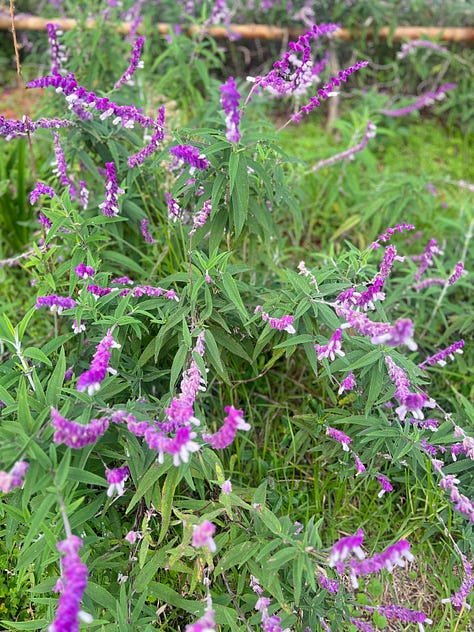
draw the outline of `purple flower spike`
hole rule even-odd
[[[145,159],[153,153],[164,139],[165,135],[164,131],[165,117],[165,108],[163,106],[159,108],[157,118],[154,124],[154,132],[149,143],[141,150],[135,154],[129,156],[127,163],[130,168],[134,168],[143,163]]]
[[[333,567],[346,560],[349,555],[355,554],[359,560],[365,559],[365,554],[361,548],[364,538],[364,533],[362,529],[359,529],[355,535],[343,537],[333,545],[329,558],[329,566]]]
[[[79,632],[79,619],[90,622],[93,618],[80,610],[80,602],[87,585],[88,568],[81,560],[78,552],[82,545],[82,541],[78,536],[70,535],[67,539],[58,543],[57,548],[63,555],[61,564],[62,568],[62,576],[55,588],[61,593],[54,621],[48,628],[48,632]]]
[[[393,491],[393,487],[388,479],[383,475],[379,475],[378,474],[377,479],[380,484],[382,489],[381,489],[377,495],[379,498],[383,496],[386,492],[390,492]]]
[[[342,330],[339,328],[335,330],[335,331],[328,343],[325,345],[313,345],[317,353],[319,362],[326,358],[330,358],[330,361],[334,361],[336,356],[337,355],[344,358],[345,354],[342,350]]]
[[[74,270],[77,276],[83,279],[87,279],[94,276],[95,275],[95,271],[93,267],[85,265],[86,264],[80,263]]]
[[[220,87],[221,93],[221,104],[226,115],[226,138],[231,143],[238,143],[241,137],[239,129],[240,120],[239,103],[241,96],[237,90],[234,78],[232,76]]]
[[[244,421],[242,410],[236,409],[232,406],[226,406],[224,409],[228,414],[224,420],[224,425],[215,433],[211,435],[207,434],[203,434],[203,439],[208,442],[209,442],[213,449],[223,449],[229,446],[234,440],[238,429],[239,430],[248,431],[252,427]]]
[[[23,479],[29,466],[29,463],[25,461],[17,461],[14,465],[10,472],[0,471],[0,492],[9,493],[13,488],[20,487],[23,483]]]
[[[115,369],[109,368],[109,363],[111,356],[111,349],[116,348],[120,348],[121,345],[116,342],[112,336],[109,329],[106,335],[99,343],[96,348],[96,352],[93,357],[90,368],[79,376],[76,388],[79,392],[87,391],[90,397],[100,389],[101,382],[105,379],[107,373],[116,373]]]
[[[464,269],[464,265],[463,262],[459,261],[456,265],[454,270],[452,274],[448,279],[447,283],[448,285],[452,285],[456,283],[461,277],[467,275],[467,271]]]
[[[56,409],[52,408],[51,413],[52,421],[52,425],[55,429],[55,433],[53,438],[54,442],[59,444],[63,443],[69,447],[79,449],[89,444],[94,443],[105,433],[109,425],[109,419],[105,417],[101,419],[93,419],[86,425],[71,421],[63,417]]]
[[[132,77],[138,68],[144,68],[144,63],[140,59],[141,52],[145,41],[145,37],[139,37],[135,42],[133,48],[129,66],[120,79],[115,83],[114,88],[117,89],[124,84],[133,85]]]
[[[196,147],[189,145],[177,145],[177,146],[170,148],[169,151],[176,161],[175,166],[179,167],[186,163],[191,166],[190,174],[193,174],[196,169],[203,170],[207,169],[210,165],[210,164],[206,157]]]
[[[186,625],[185,632],[215,632],[216,628],[215,617],[215,613],[210,604],[207,605],[204,615],[198,620],[191,624]]]
[[[381,113],[393,117],[398,117],[406,115],[412,112],[433,104],[437,100],[444,99],[447,91],[451,90],[457,87],[457,84],[453,83],[441,85],[435,92],[429,91],[422,95],[412,104],[403,108],[391,110],[381,110]]]
[[[48,129],[55,129],[70,126],[72,122],[62,119],[57,119],[41,118],[36,121],[32,121],[29,117],[24,116],[22,120],[8,119],[0,115],[0,136],[3,136],[8,141],[19,136],[26,136],[39,128]]]
[[[342,380],[338,393],[340,395],[344,392],[346,391],[350,391],[354,389],[356,385],[356,382],[355,377],[352,371],[349,371],[349,372],[346,378]]]
[[[46,26],[47,28],[51,58],[51,73],[56,74],[60,73],[67,61],[67,57],[65,53],[65,48],[59,41],[59,36],[63,34],[58,25],[49,22]]]
[[[427,369],[428,365],[433,367],[436,363],[443,368],[447,363],[446,358],[450,360],[454,360],[454,353],[463,354],[464,340],[461,339],[453,344],[446,348],[441,350],[432,356],[426,358],[423,362],[417,366],[422,369]]]
[[[107,481],[109,485],[107,492],[107,497],[112,497],[116,491],[118,497],[124,495],[124,485],[130,474],[128,466],[121,467],[123,468],[108,469],[107,468],[105,472]]]
[[[55,192],[53,188],[38,181],[35,187],[30,194],[30,204],[35,204],[38,199],[41,195],[48,195],[51,199],[55,196]]]
[[[413,561],[414,557],[410,551],[410,543],[403,539],[398,542],[390,546],[383,552],[376,554],[373,557],[360,560],[351,559],[350,564],[350,573],[352,584],[354,588],[358,587],[357,577],[363,575],[380,572],[383,569],[387,569],[390,573],[397,566],[405,567],[405,560],[409,561]]]
[[[215,526],[209,521],[206,520],[198,525],[193,525],[192,546],[196,548],[207,547],[211,553],[216,552],[216,545],[212,537],[216,530]]]
[[[46,296],[39,296],[35,305],[36,309],[38,309],[44,306],[49,306],[51,312],[56,312],[60,315],[64,309],[71,309],[76,306],[76,301],[69,297],[61,297],[57,295],[48,295]]]
[[[99,206],[102,210],[103,215],[110,217],[114,217],[118,215],[119,211],[118,200],[118,195],[125,193],[122,189],[118,187],[117,183],[116,168],[114,162],[105,163],[106,169],[106,191],[105,200]]]
[[[344,451],[349,452],[349,445],[353,440],[343,432],[331,427],[327,427],[326,431],[327,435],[341,444]]]

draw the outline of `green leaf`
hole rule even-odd
[[[116,608],[116,601],[114,597],[103,587],[92,582],[88,580],[86,589],[85,594],[89,597],[96,603],[110,611],[115,612]]]
[[[273,573],[279,570],[283,566],[295,558],[298,554],[297,548],[293,547],[286,547],[278,552],[267,560],[263,562],[263,567],[265,572]]]
[[[160,511],[162,520],[160,534],[158,540],[158,544],[160,544],[164,538],[168,530],[171,516],[172,506],[174,498],[175,489],[182,477],[182,472],[180,467],[173,467],[168,473],[164,482],[162,492]]]
[[[33,347],[29,347],[24,349],[22,353],[25,356],[38,361],[47,365],[48,366],[52,366],[51,360],[46,356],[44,352],[39,349]]]
[[[212,365],[217,371],[220,376],[226,384],[230,385],[230,379],[228,375],[227,371],[223,364],[221,359],[219,350],[213,335],[210,330],[206,330],[205,335],[206,346],[206,350],[209,354],[212,362]]]
[[[46,391],[46,403],[50,406],[56,407],[58,404],[59,394],[64,381],[64,377],[66,369],[66,364],[64,348],[61,347],[57,361],[53,371],[50,377]]]
[[[222,276],[222,282],[224,291],[227,297],[236,308],[242,318],[243,322],[246,322],[248,319],[248,314],[243,303],[242,299],[238,290],[237,284],[233,277],[226,271]]]
[[[137,490],[131,500],[125,512],[129,513],[141,499],[145,494],[172,466],[172,462],[168,460],[162,464],[154,463],[141,478]]]
[[[256,543],[252,541],[245,541],[239,544],[238,544],[223,554],[215,568],[215,572],[218,574],[226,570],[235,566],[241,567],[249,558],[254,558],[261,548],[260,543]]]
[[[175,387],[179,377],[182,373],[184,369],[189,349],[188,347],[183,344],[178,350],[173,360],[170,377],[170,390],[173,391]]]
[[[65,452],[61,461],[55,472],[54,477],[54,481],[58,488],[61,488],[64,484],[68,477],[69,470],[71,458],[71,448],[66,448]]]

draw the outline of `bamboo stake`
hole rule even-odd
[[[357,40],[362,34],[368,39],[372,39],[376,36],[381,39],[390,39],[394,41],[403,41],[426,37],[442,41],[459,42],[474,42],[474,28],[462,27],[428,27],[414,26],[412,27],[398,27],[391,32],[390,27],[383,27],[375,31],[369,29],[363,32],[356,30],[340,29],[334,33],[334,37],[346,41]],[[282,27],[259,24],[233,24],[228,27],[211,26],[204,29],[207,34],[215,38],[227,38],[230,33],[239,35],[244,39],[280,40],[286,37],[295,38],[304,33],[305,29],[290,27]],[[74,29],[78,24],[77,20],[65,18],[52,18],[48,19],[29,15],[16,15],[15,20],[15,26],[16,30],[39,31],[46,30],[47,23],[56,23],[64,32]],[[166,35],[172,31],[173,25],[168,23],[157,23],[155,27],[159,34]],[[5,15],[0,15],[0,30],[11,30],[11,19]],[[116,28],[117,32],[125,34],[130,31],[131,23],[123,22],[118,24]],[[202,27],[195,25],[187,28],[187,33],[191,35],[203,32]],[[86,20],[82,25],[87,29],[96,28],[96,20]]]

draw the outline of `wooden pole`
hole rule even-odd
[[[375,31],[370,29],[363,33],[369,39],[376,37],[386,40],[401,41],[426,38],[449,42],[474,42],[474,28],[462,27],[414,27],[398,27],[391,32],[390,27],[383,27]],[[205,29],[206,33],[215,38],[227,38],[230,32],[246,39],[279,40],[285,37],[295,38],[304,33],[304,29],[292,27],[282,27],[257,24],[233,24],[228,27],[212,26]],[[77,20],[65,18],[53,18],[49,19],[22,14],[15,16],[15,26],[16,30],[39,31],[46,30],[46,24],[51,23],[57,24],[64,31],[73,30],[78,24]],[[361,31],[344,29],[340,29],[334,33],[334,37],[346,41],[357,40],[361,35]],[[158,33],[165,35],[172,31],[173,25],[168,23],[157,23],[155,27]],[[11,19],[5,15],[0,15],[0,30],[11,30]],[[117,32],[125,34],[130,31],[131,23],[123,22],[116,26]],[[186,32],[190,35],[203,32],[202,27],[196,25],[188,28]],[[85,28],[90,29],[96,28],[96,20],[87,20],[83,23]]]

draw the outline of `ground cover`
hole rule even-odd
[[[387,118],[379,91],[353,92],[332,132],[320,124],[308,119],[282,130],[258,95],[245,103],[245,84],[211,74],[221,55],[212,43],[176,37],[155,63],[161,82],[132,67],[136,84],[112,87],[127,66],[112,50],[94,67],[100,39],[96,33],[83,34],[87,59],[58,57],[61,35],[51,33],[54,72],[39,80],[29,75],[29,90],[50,90],[43,110],[32,112],[31,121],[46,120],[39,129],[17,117],[2,122],[2,226],[6,259],[1,271],[6,297],[1,316],[0,421],[1,559],[7,569],[0,583],[2,625],[9,629],[79,629],[115,630],[314,630],[399,629],[468,630],[472,548],[472,423],[472,277],[472,186],[469,182],[470,139],[461,130],[414,113],[415,120]],[[318,97],[324,102],[335,87],[344,94],[358,65],[325,85]],[[317,164],[348,149],[352,155],[331,164]],[[282,74],[265,76],[274,89],[282,88]],[[191,60],[198,70],[198,80],[189,73]],[[140,60],[137,38],[131,60]],[[112,34],[121,51],[129,46]],[[300,40],[301,52],[307,53],[308,40]],[[365,148],[353,152],[367,134]],[[77,72],[79,85],[65,70]]]

